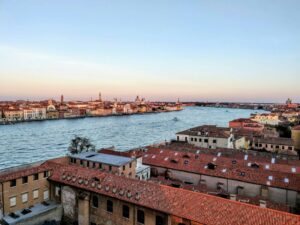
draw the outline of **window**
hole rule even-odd
[[[123,166],[123,172],[125,170],[125,166]]]
[[[93,196],[92,199],[92,205],[94,208],[98,208],[99,202],[98,201],[98,197],[97,196]]]
[[[112,171],[112,167],[113,166],[109,165],[109,171]]]
[[[202,142],[202,140],[203,139],[199,138],[199,142]]]
[[[38,190],[34,190],[33,193],[33,198],[36,199],[39,197],[39,191]]]
[[[207,143],[208,143],[208,139],[204,139],[204,142]]]
[[[83,165],[83,160],[80,160],[80,165]]]
[[[160,216],[156,216],[156,225],[164,225],[164,218]]]
[[[10,187],[16,187],[16,179],[12,180],[10,182]]]
[[[24,203],[28,202],[28,193],[25,193],[21,195],[22,201],[22,203]]]
[[[129,166],[129,168],[132,168],[132,163],[130,163]]]
[[[95,223],[91,222],[90,225],[98,225]]]
[[[145,218],[144,211],[140,210],[138,210],[137,213],[137,222],[141,224],[144,224],[145,222]]]
[[[128,206],[127,205],[123,205],[123,213],[122,214],[124,218],[129,218],[130,212],[130,210]]]
[[[28,177],[26,176],[24,177],[22,177],[22,184],[24,184],[28,183]]]
[[[16,206],[16,197],[11,197],[10,200],[10,207],[12,207]]]
[[[96,166],[96,163],[94,161],[93,163],[93,168],[97,167]]]
[[[49,176],[49,171],[44,171],[44,178],[50,177]]]
[[[59,186],[56,186],[55,189],[55,196],[60,196],[60,193],[61,191]]]
[[[90,164],[88,160],[87,162],[87,166],[88,168]]]
[[[43,194],[43,199],[46,200],[44,201],[49,200],[49,191],[47,190],[45,190]]]
[[[38,180],[39,178],[39,174],[37,173],[33,175],[33,180]]]
[[[214,138],[213,143],[217,143],[217,140],[215,139]]]
[[[102,169],[102,165],[103,164],[99,163],[99,169]]]
[[[194,138],[191,138],[191,141],[194,141]]]
[[[113,202],[111,200],[107,200],[107,212],[111,212],[112,214],[113,210]]]

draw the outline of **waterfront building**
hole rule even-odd
[[[45,107],[30,107],[28,108],[24,108],[23,111],[24,115],[24,119],[25,121],[28,120],[28,121],[33,120],[42,120],[47,118],[47,111]]]
[[[20,121],[24,120],[24,114],[23,110],[17,109],[5,109],[3,113],[4,115],[4,120],[9,122],[13,122]]]
[[[83,152],[85,153],[75,154],[70,156],[70,162],[81,166],[86,167],[96,168],[102,171],[105,171],[110,172],[114,174],[120,175],[132,178],[135,178],[136,172],[136,160],[132,158],[126,157],[107,154],[99,153],[87,152]]]
[[[194,145],[198,147],[207,148],[234,148],[234,137],[232,133],[230,128],[218,127],[214,125],[202,125],[204,126],[200,126],[176,133],[177,139],[177,141],[181,141],[189,143]]]
[[[59,158],[19,168],[9,169],[0,173],[0,201],[0,218],[7,224],[37,225],[44,221],[63,221],[68,224],[91,225],[109,224],[114,225],[171,225],[234,224],[249,225],[255,224],[268,225],[274,224],[281,225],[292,224],[296,225],[300,224],[300,216],[266,208],[263,204],[256,206],[209,195],[189,190],[181,189],[146,181],[142,181],[115,174],[85,165],[79,165],[73,162],[74,156]]]

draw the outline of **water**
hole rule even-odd
[[[183,111],[166,113],[125,116],[113,117],[89,118],[80,119],[31,122],[5,126],[0,126],[0,169],[10,167],[41,160],[65,155],[71,139],[76,135],[88,137],[97,148],[114,146],[120,150],[125,150],[175,138],[175,133],[188,128],[204,124],[214,124],[220,126],[228,126],[228,122],[233,119],[243,117],[249,117],[250,114],[255,112],[254,110],[211,108],[198,107],[186,107]]]

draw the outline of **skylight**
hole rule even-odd
[[[244,160],[248,160],[248,156],[247,153],[244,157]]]
[[[218,152],[217,156],[220,157],[221,156],[221,152]]]
[[[167,161],[168,159],[168,157],[167,157],[163,160]]]
[[[291,172],[296,173],[296,169],[297,168],[293,167],[291,168]]]
[[[272,181],[273,180],[273,176],[268,176],[268,179]]]
[[[221,170],[223,171],[222,172],[224,173],[228,170],[225,168]]]
[[[271,167],[269,165],[265,165],[265,169],[269,169]]]
[[[288,178],[284,178],[284,182],[287,183],[289,183],[289,179]]]
[[[155,156],[154,154],[152,157],[153,159],[157,157]]]
[[[272,158],[271,161],[272,164],[276,163],[275,162],[275,158]]]

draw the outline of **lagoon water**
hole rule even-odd
[[[248,117],[254,110],[216,108],[196,107],[186,107],[183,111],[176,112],[123,116],[104,117],[64,120],[46,121],[21,123],[13,125],[0,126],[0,169],[65,155],[71,139],[76,135],[88,137],[97,148],[114,146],[120,150],[125,150],[175,138],[175,133],[182,130],[192,127],[205,124],[214,124],[220,126],[228,126],[228,122],[233,119],[243,117]]]

